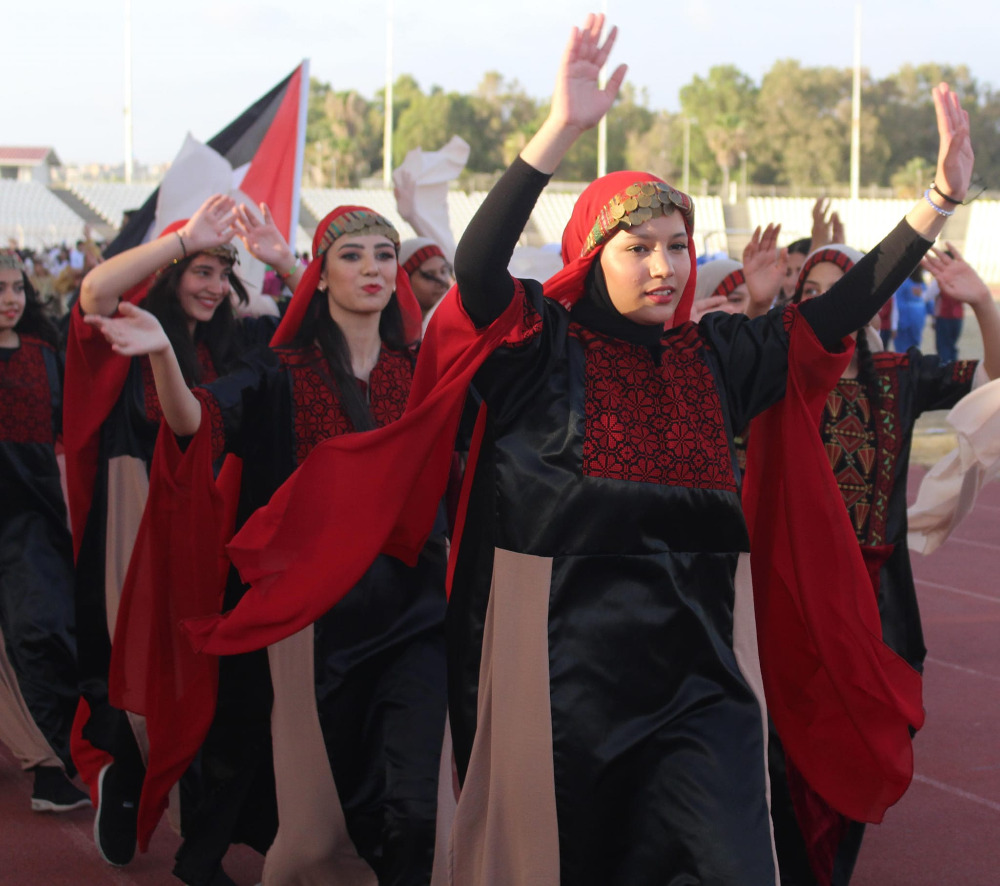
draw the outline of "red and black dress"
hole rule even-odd
[[[464,236],[455,265],[462,304],[477,327],[484,327],[515,298],[524,305],[520,341],[495,350],[475,375],[474,389],[486,404],[448,611],[450,713],[462,789],[453,839],[453,874],[455,883],[666,884],[768,884],[776,882],[767,794],[764,713],[750,686],[755,662],[738,647],[749,614],[734,591],[740,553],[748,550],[733,435],[785,394],[790,330],[808,315],[793,308],[756,318],[717,314],[664,331],[635,326],[605,310],[565,310],[531,281],[510,281],[502,255],[514,242],[545,178],[518,160],[492,192]],[[894,260],[866,265],[865,274],[905,274],[928,244],[902,225],[884,253]],[[852,327],[835,321],[837,294],[809,311],[808,323],[829,349]]]
[[[382,884],[428,883],[433,858],[439,765],[446,706],[444,635],[446,545],[440,524],[412,569],[393,557],[380,555],[345,599],[310,626],[269,649],[275,708],[271,723],[278,794],[279,829],[264,869],[281,880],[294,868],[298,882],[328,882],[342,847],[327,844],[323,830],[336,830],[335,820],[315,821],[313,795],[331,774],[351,843]],[[242,457],[244,465],[237,526],[264,503],[322,441],[353,432],[327,362],[319,348],[286,346],[256,352],[237,371],[195,390],[211,423],[214,456],[226,451]],[[415,354],[383,347],[367,383],[359,380],[376,427],[384,427],[402,416],[411,383]],[[233,570],[223,609],[233,608],[244,590]],[[307,783],[294,783],[302,774],[301,760],[320,750]],[[384,465],[384,483],[393,484],[392,465]],[[220,691],[219,705],[233,703]],[[341,811],[332,809],[330,819],[341,819]]]
[[[820,424],[820,434],[853,529],[868,566],[876,594],[884,643],[921,673],[926,652],[907,542],[907,479],[913,431],[917,420],[924,411],[950,408],[970,391],[977,361],[942,362],[937,355],[924,355],[914,347],[904,354],[889,352],[873,354],[873,381],[841,378],[827,397]],[[783,865],[783,881],[796,886],[841,886],[849,881],[863,838],[864,824],[849,820],[825,804],[781,754],[779,743],[772,738],[772,779],[778,856]]]
[[[23,767],[64,766],[71,776],[75,770],[70,755],[70,732],[79,697],[74,620],[72,547],[55,448],[61,425],[62,400],[61,367],[54,348],[37,338],[22,334],[17,348],[0,348],[0,645],[0,668],[4,689],[0,694],[0,739],[9,746]]]

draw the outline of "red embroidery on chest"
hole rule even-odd
[[[21,335],[21,346],[5,361],[0,360],[0,441],[16,443],[54,443],[52,407],[52,394],[42,349],[46,346],[40,341]]]
[[[305,350],[285,350],[279,352],[279,357],[291,374],[293,387],[296,463],[300,464],[318,444],[331,437],[353,432],[354,428],[342,407],[331,372],[320,350],[315,347]],[[383,348],[378,362],[370,375],[369,406],[376,425],[380,427],[400,418],[404,410],[412,378],[412,362],[407,354]],[[360,380],[359,385],[364,392],[366,386]]]
[[[718,391],[693,326],[689,333],[671,339],[658,365],[645,347],[602,337],[574,325],[570,331],[582,343],[585,353],[585,434],[583,446],[583,472],[587,476],[737,492]]]
[[[147,420],[154,424],[159,424],[163,417],[162,409],[156,391],[151,365],[147,357],[143,357],[140,362],[142,375],[144,402]],[[195,346],[201,372],[201,378],[198,384],[206,384],[216,380],[218,376],[207,345],[201,341]]]

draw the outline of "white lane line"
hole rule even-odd
[[[997,551],[1000,551],[1000,545],[993,544],[991,543],[965,539],[958,537],[952,536],[949,541],[957,544]]]
[[[986,807],[996,812],[1000,813],[1000,803],[985,798],[964,790],[930,778],[919,774],[914,774],[913,780],[935,788]]]
[[[960,665],[930,657],[926,657],[925,662],[963,672],[963,673],[990,680],[1000,682],[1000,676],[990,674]]]
[[[926,586],[934,589],[947,591],[958,594],[968,596],[985,601],[993,603],[1000,604],[1000,598],[965,590],[952,586],[917,578],[915,580],[916,584]]]

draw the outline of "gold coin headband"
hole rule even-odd
[[[0,268],[15,270],[19,271],[23,273],[25,269],[23,261],[16,251],[9,249],[2,249],[0,252]]]
[[[581,255],[585,255],[602,245],[620,228],[628,228],[639,225],[652,218],[668,214],[676,208],[686,217],[689,227],[694,228],[694,206],[689,196],[662,182],[643,182],[628,186],[623,192],[613,197],[600,211],[594,225],[581,250]]]
[[[330,222],[324,233],[316,253],[318,255],[326,252],[334,241],[345,234],[362,232],[367,235],[382,235],[388,238],[394,245],[398,253],[400,241],[398,232],[389,220],[383,216],[373,212],[352,210],[338,216]]]

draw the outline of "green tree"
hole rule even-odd
[[[680,99],[683,112],[696,125],[699,135],[697,139],[692,131],[692,160],[703,168],[704,148],[708,149],[720,174],[723,191],[727,191],[731,171],[738,161],[741,153],[748,148],[756,110],[758,89],[751,79],[732,65],[712,66],[706,79],[696,75],[690,83],[680,89]],[[695,161],[694,152],[697,147],[700,157]]]

